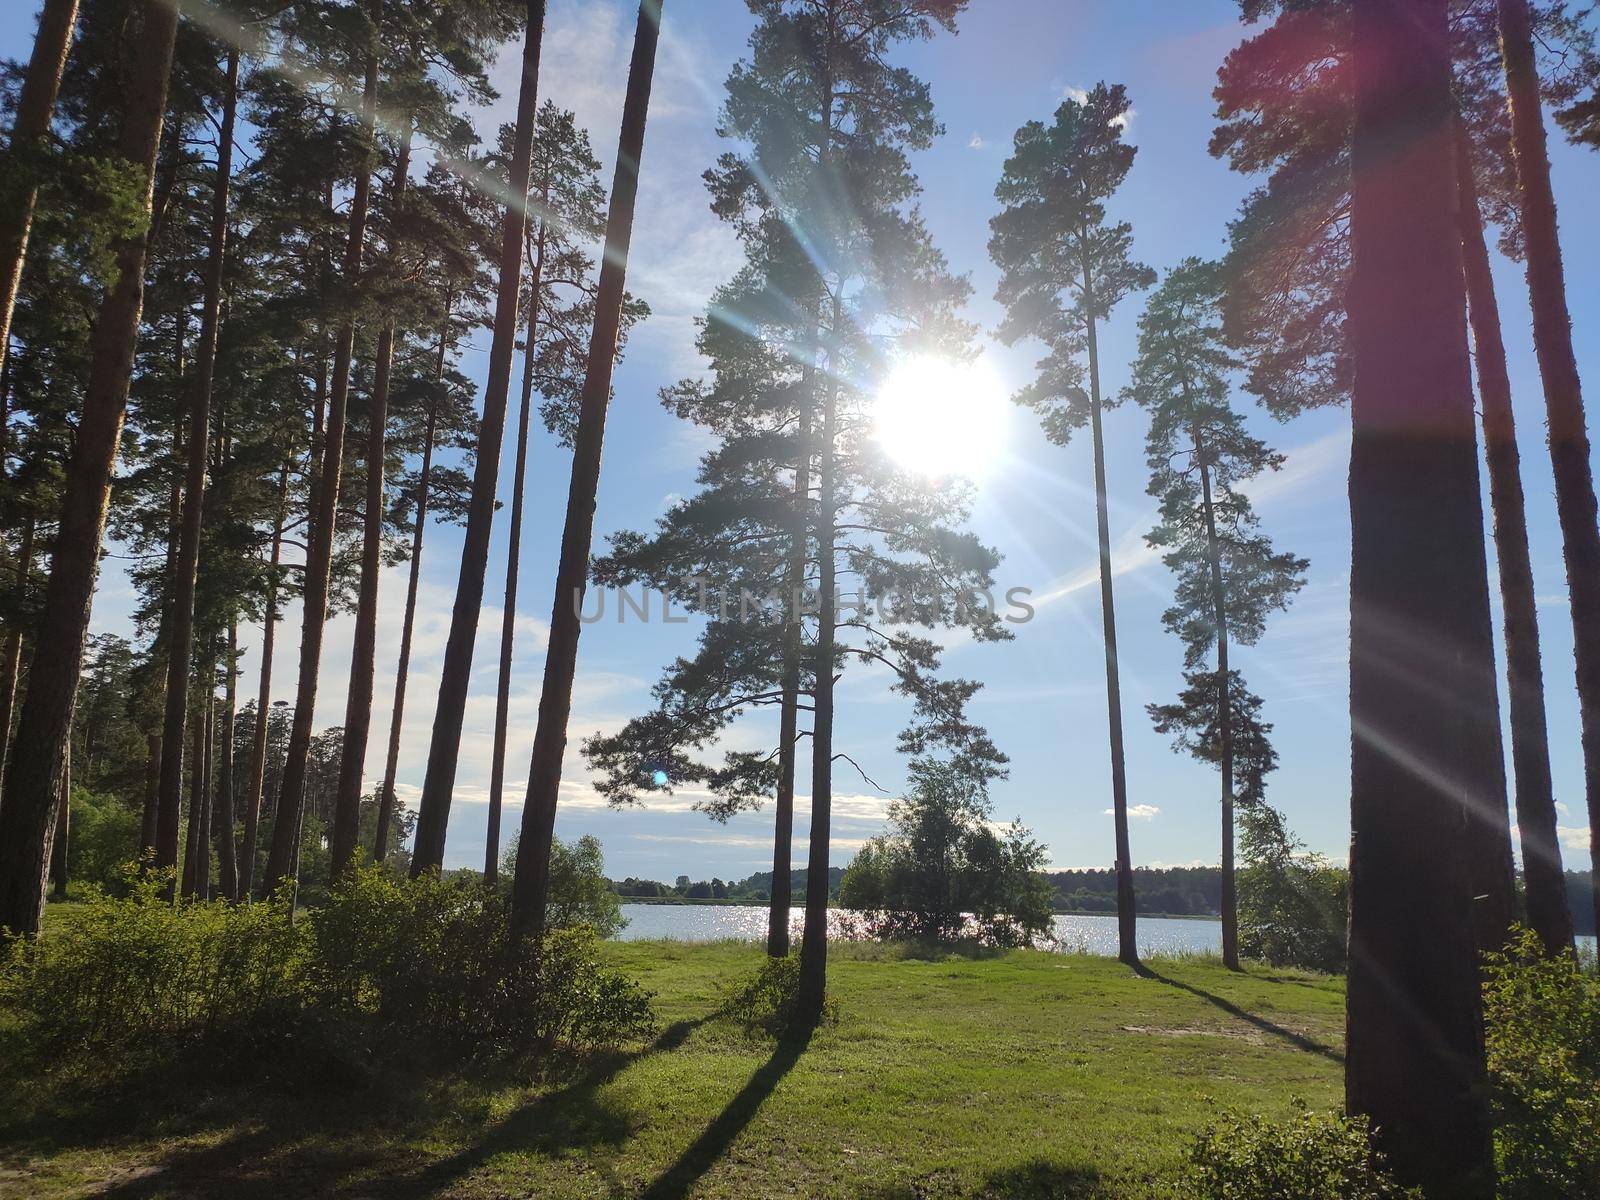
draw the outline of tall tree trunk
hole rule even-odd
[[[533,370],[537,343],[543,261],[548,217],[541,215],[535,251],[529,264],[531,276],[531,298],[519,415],[516,463],[514,472],[500,651],[485,858],[484,878],[491,883],[497,879],[505,760],[509,718],[510,683],[512,671],[525,480],[533,386]],[[544,189],[542,215],[549,212],[549,186]]]
[[[278,602],[278,579],[287,502],[289,467],[285,463],[280,470],[278,500],[271,546],[256,709],[256,724],[252,734],[251,753],[244,806],[243,835],[238,876],[238,893],[241,900],[248,902],[253,895],[254,872],[257,854],[258,827],[262,804],[265,778],[276,627],[279,619]]]
[[[15,108],[11,140],[4,157],[7,185],[0,193],[0,368],[8,358],[9,330],[20,283],[38,190],[39,160],[46,151],[49,131],[76,21],[78,0],[45,0],[31,56]]]
[[[162,749],[162,739],[160,733],[147,733],[146,738],[147,758],[145,772],[143,806],[140,837],[140,854],[141,870],[151,865],[155,846],[157,814],[157,801]]]
[[[387,855],[396,801],[395,789],[420,577],[421,562],[427,518],[432,461],[437,433],[438,401],[436,393],[430,400],[425,425],[425,440],[419,476],[406,601],[391,717],[384,778],[380,793],[373,851],[374,862],[382,862]],[[437,351],[434,378],[436,388],[442,381],[448,353],[451,316],[451,298],[447,296]]]
[[[1090,315],[1086,326],[1089,372],[1101,602],[1107,690],[1109,739],[1116,860],[1116,884],[1120,962],[1137,967],[1136,902],[1132,873],[1118,651],[1115,613],[1099,368],[1097,328],[1091,298],[1086,305]],[[1091,265],[1084,263],[1084,281],[1093,280]]]
[[[0,651],[0,779],[4,778],[5,768],[11,742],[11,730],[22,656],[23,630],[19,621],[6,629],[3,647]],[[19,593],[25,588],[32,565],[34,542],[35,518],[31,508],[24,520],[19,546],[16,568],[15,585]]]
[[[1596,919],[1600,923],[1600,535],[1581,382],[1574,352],[1563,265],[1527,0],[1499,0],[1498,9],[1522,221],[1535,348],[1545,392],[1548,432],[1570,597],[1590,833]]]
[[[71,767],[69,754],[68,759],[63,765],[61,776],[57,813],[57,829],[52,851],[50,871],[55,899],[59,901],[67,900],[69,867]]]
[[[1493,1170],[1467,846],[1467,812],[1481,797],[1481,746],[1492,739],[1494,665],[1456,206],[1447,0],[1359,0],[1354,9],[1353,50],[1356,108],[1352,147],[1352,265],[1347,304],[1354,374],[1350,479],[1352,541],[1351,636],[1352,815],[1346,1092],[1348,1110],[1371,1118],[1379,1143],[1402,1182],[1454,1200],[1492,1196]]]
[[[321,464],[313,486],[314,514],[308,529],[308,546],[304,575],[302,631],[295,708],[264,881],[268,893],[286,879],[295,879],[306,789],[307,762],[312,738],[341,480],[347,406],[355,333],[355,313],[351,310],[343,320],[336,345],[328,410],[322,434]],[[362,102],[362,138],[351,206],[343,272],[347,287],[359,293],[376,145],[375,130],[382,7],[381,0],[370,0],[368,39]]]
[[[188,820],[185,837],[180,889],[184,899],[204,898],[200,888],[200,865],[202,858],[209,769],[206,753],[205,699],[203,690],[195,698],[197,718],[190,726],[191,747],[190,754],[190,795]],[[194,686],[198,689],[205,685],[205,671],[200,671]]]
[[[1239,970],[1238,930],[1235,863],[1234,792],[1234,740],[1231,701],[1231,679],[1226,595],[1211,483],[1211,469],[1202,435],[1197,425],[1192,436],[1200,469],[1217,648],[1218,706],[1218,733],[1220,748],[1222,827],[1221,836],[1221,885],[1222,951],[1224,966],[1230,970]]]
[[[780,713],[779,780],[775,806],[774,844],[767,950],[770,957],[784,957],[789,953],[792,900],[791,866],[801,670],[804,651],[802,601],[808,559],[811,458],[811,406],[816,370],[814,361],[806,365],[801,385],[806,400],[801,407],[798,424],[792,523],[786,578],[783,681]],[[812,336],[812,353],[815,360],[817,337]]]
[[[0,927],[30,936],[38,930],[60,778],[80,676],[112,473],[125,411],[142,304],[147,245],[143,230],[117,245],[115,279],[107,291],[94,323],[88,380],[73,451],[67,470],[49,580],[35,638],[35,658],[52,663],[54,670],[35,672],[29,683],[4,784],[5,798],[0,808]],[[122,118],[115,155],[140,173],[144,213],[149,214],[154,166],[160,141],[177,19],[172,0],[132,0],[126,18],[126,78],[121,88]]]
[[[387,321],[380,333],[370,405],[366,454],[367,472],[361,571],[344,729],[331,842],[330,882],[337,882],[354,861],[359,841],[362,788],[373,701],[380,575],[385,517],[384,476],[388,407],[396,331],[394,321]],[[413,126],[408,115],[401,139],[391,191],[395,209],[403,205],[409,174]]]
[[[836,639],[838,616],[836,566],[838,389],[833,380],[839,364],[830,361],[830,374],[825,382],[818,453],[819,499],[816,540],[819,565],[819,613],[814,668],[811,803],[804,919],[796,1012],[801,1022],[814,1022],[821,1017],[825,1001],[828,927]],[[830,333],[837,343],[840,338],[841,296],[833,293]]]
[[[231,902],[237,902],[240,898],[235,829],[234,735],[237,697],[237,617],[230,613],[228,632],[228,649],[225,700],[220,729],[213,729],[213,736],[218,745],[218,775],[213,804],[216,829],[216,847],[219,865],[219,883],[223,896]]]
[[[499,281],[489,365],[458,584],[446,646],[418,818],[411,868],[412,876],[441,871],[477,628],[483,597],[518,319],[532,142],[536,123],[538,80],[546,0],[527,0],[522,69],[506,210],[503,218]]]
[[[203,901],[211,899],[211,855],[214,796],[214,718],[215,707],[214,686],[215,664],[207,664],[203,674],[205,694],[201,709],[201,756],[197,766],[201,781],[201,801],[197,842],[196,897]]]
[[[605,425],[618,343],[626,274],[662,7],[660,0],[641,0],[626,90],[619,143],[577,430],[539,710],[513,884],[513,925],[520,933],[537,937],[543,935],[548,897],[550,855],[575,671],[583,596],[586,586]]]
[[[239,50],[230,48],[227,57],[201,322],[188,417],[184,486],[176,562],[171,581],[167,651],[163,744],[180,747],[184,740],[194,644],[194,605],[203,523],[207,464],[211,446],[210,419],[229,216],[229,194],[239,71]],[[170,754],[163,758],[158,794],[157,868],[175,865],[168,856],[176,851],[175,831],[181,802],[183,775],[182,754]]]
[[[1472,165],[1463,127],[1456,121],[1456,141],[1460,223],[1465,278],[1482,410],[1481,421],[1488,473],[1502,607],[1517,818],[1522,850],[1528,921],[1550,954],[1573,951],[1573,926],[1562,867],[1549,754],[1535,588],[1531,565],[1517,435],[1498,306]],[[1492,885],[1508,888],[1503,920],[1510,922],[1513,881],[1509,829],[1504,830],[1504,850],[1488,857],[1473,892],[1485,896]],[[1480,937],[1480,949],[1502,947],[1507,931],[1499,912],[1480,912],[1480,927],[1493,937]],[[1492,823],[1497,839],[1509,819],[1496,812]]]

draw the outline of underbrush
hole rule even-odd
[[[807,1032],[808,1026],[799,1013],[800,961],[798,954],[791,953],[783,958],[766,958],[754,973],[725,989],[716,1014],[741,1026],[747,1034],[784,1038]],[[824,998],[820,1024],[834,1024],[838,1021],[839,1007],[837,998],[830,994]]]
[[[551,930],[541,943],[512,937],[508,898],[476,881],[458,878],[398,882],[372,870],[357,872],[332,893],[325,907],[293,917],[284,897],[252,905],[169,902],[164,877],[131,878],[123,898],[92,892],[73,915],[45,937],[0,948],[0,1073],[101,1087],[201,1055],[216,1068],[249,1060],[278,1076],[284,1062],[317,1063],[318,1073],[375,1072],[396,1065],[454,1067],[493,1060],[535,1062],[558,1050],[578,1052],[645,1037],[655,1026],[648,993],[601,959],[599,938],[587,926]]]

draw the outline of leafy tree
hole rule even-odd
[[[1147,706],[1160,732],[1198,724],[1214,730],[1215,740],[1189,741],[1189,751],[1218,764],[1222,785],[1222,921],[1224,965],[1238,970],[1239,954],[1234,872],[1234,817],[1237,757],[1233,695],[1244,686],[1229,664],[1230,643],[1250,645],[1260,640],[1268,613],[1285,607],[1304,582],[1305,560],[1273,550],[1241,485],[1282,464],[1284,458],[1248,432],[1229,399],[1236,362],[1224,344],[1219,309],[1223,288],[1218,265],[1190,258],[1172,270],[1152,297],[1140,321],[1139,355],[1126,393],[1151,415],[1145,450],[1151,475],[1148,491],[1160,501],[1160,522],[1147,538],[1176,577],[1176,603],[1163,614],[1163,624],[1183,641],[1186,688],[1177,706]],[[1247,750],[1244,774],[1259,787],[1260,765]],[[1253,715],[1239,722],[1241,731],[1259,737],[1260,725]]]
[[[1245,864],[1238,881],[1240,953],[1275,966],[1290,966],[1332,973],[1345,970],[1349,879],[1347,871],[1329,865],[1323,856],[1310,852],[1292,835],[1282,813],[1263,801],[1242,807],[1239,818],[1241,851]]]
[[[1017,822],[998,832],[994,827],[985,782],[948,763],[924,760],[912,764],[909,794],[890,804],[890,832],[867,842],[844,875],[839,898],[843,906],[863,911],[867,927],[874,937],[947,943],[973,939],[990,945],[1026,946],[1052,928],[1051,889],[1041,874],[1049,853]]]
[[[1123,86],[1100,83],[1083,100],[1065,99],[1049,125],[1033,120],[1019,130],[996,195],[1006,209],[991,221],[990,254],[1003,273],[996,297],[1008,310],[998,334],[1008,344],[1031,338],[1044,342],[1049,354],[1038,363],[1038,378],[1016,395],[1016,401],[1038,412],[1047,438],[1062,446],[1087,423],[1093,440],[1102,611],[1107,670],[1109,736],[1119,892],[1119,957],[1136,964],[1135,900],[1132,883],[1119,674],[1102,419],[1108,400],[1101,393],[1098,328],[1122,298],[1155,282],[1151,269],[1133,259],[1131,225],[1108,221],[1106,205],[1128,175],[1137,150],[1122,140],[1130,105]]]

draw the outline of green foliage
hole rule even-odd
[[[1571,957],[1545,958],[1536,934],[1520,929],[1505,953],[1489,957],[1484,995],[1486,1038],[1495,1117],[1497,1153],[1503,1200],[1534,1200],[1550,1196],[1600,1196],[1600,1006],[1600,979]]]
[[[68,847],[68,877],[73,882],[113,888],[122,883],[125,867],[138,858],[141,813],[119,797],[74,787],[71,793]]]
[[[800,962],[798,952],[779,958],[766,958],[755,972],[727,991],[717,1015],[740,1023],[747,1033],[781,1037],[796,1030],[796,1008],[799,996]],[[830,994],[824,1000],[822,1023],[831,1024],[838,1020],[838,999]]]
[[[114,898],[96,889],[44,937],[10,942],[0,963],[0,1014],[19,1061],[93,1065],[102,1057],[127,1068],[183,1047],[229,1035],[269,1036],[287,1029],[290,1017],[304,1004],[305,939],[280,900],[249,906],[171,903],[163,898],[171,873],[154,873],[142,878],[129,873],[125,898]]]
[[[1041,874],[1048,853],[1019,823],[998,832],[989,823],[990,809],[983,786],[947,763],[914,762],[911,794],[890,806],[891,832],[866,843],[846,872],[840,890],[840,904],[863,912],[866,928],[873,936],[889,940],[910,939],[945,943],[973,939],[985,945],[1025,946],[1052,927],[1051,887]]]
[[[1277,1120],[1229,1112],[1207,1127],[1189,1152],[1189,1173],[1177,1193],[1190,1200],[1403,1200],[1416,1195],[1393,1182],[1369,1143],[1369,1129],[1364,1119],[1312,1111],[1302,1100],[1295,1099],[1290,1116]]]
[[[591,928],[598,938],[611,938],[627,925],[627,920],[621,915],[619,894],[605,875],[602,846],[593,835],[584,835],[572,842],[553,839],[551,850],[547,924],[552,928]],[[514,874],[519,837],[513,836],[502,858],[501,875],[507,887]]]
[[[599,940],[589,927],[553,930],[541,944],[512,937],[509,897],[478,880],[460,876],[399,882],[373,868],[355,872],[332,893],[326,905],[292,922],[285,897],[247,906],[212,903],[173,904],[162,898],[168,875],[130,876],[125,899],[95,891],[42,938],[8,944],[0,965],[0,1029],[12,1043],[6,1061],[127,1070],[206,1046],[214,1052],[251,1045],[279,1056],[309,1051],[375,1061],[402,1050],[477,1059],[514,1056],[558,1046],[581,1049],[644,1036],[653,1025],[649,994],[600,959]]]
[[[1263,801],[1240,807],[1238,817],[1245,868],[1239,873],[1238,892],[1240,954],[1277,966],[1290,966],[1333,973],[1345,970],[1349,872],[1332,866],[1321,856],[1306,851],[1304,845],[1293,838],[1281,813]]]

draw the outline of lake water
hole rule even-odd
[[[621,940],[650,940],[669,939],[693,942],[731,939],[764,941],[769,910],[763,905],[624,904],[620,907],[629,924],[618,935]],[[1142,956],[1160,956],[1188,952],[1221,952],[1221,925],[1217,920],[1139,917],[1137,942]],[[1116,917],[1102,914],[1058,914],[1054,919],[1054,931],[1064,950],[1115,957],[1118,942]],[[830,909],[830,936],[845,935],[840,922],[849,915]],[[791,927],[797,940],[804,919],[798,905],[792,914]],[[1595,937],[1578,939],[1594,953]]]

